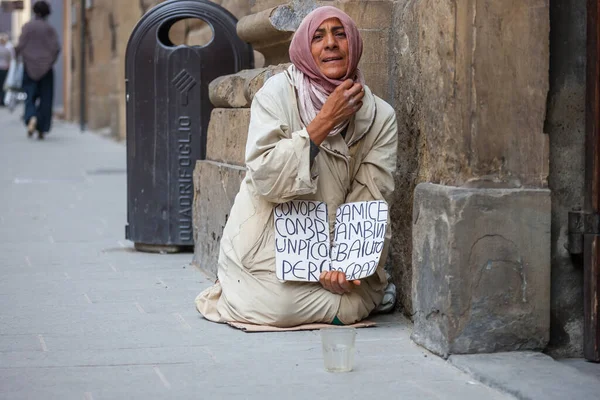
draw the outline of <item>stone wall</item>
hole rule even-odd
[[[546,97],[548,89],[548,1],[520,0],[499,1],[485,0],[459,0],[452,2],[421,0],[398,4],[398,14],[394,25],[399,27],[396,50],[402,52],[394,63],[398,68],[399,81],[407,81],[399,87],[397,103],[406,103],[405,108],[414,106],[421,136],[419,146],[421,162],[420,175],[421,180],[453,185],[478,184],[483,180],[513,187],[545,187],[548,173],[548,138],[543,133]],[[402,70],[407,62],[414,71]]]
[[[582,204],[584,171],[586,0],[549,2],[473,0],[460,0],[449,2],[404,0],[396,2],[393,19],[397,34],[391,35],[393,89],[393,103],[398,115],[400,139],[396,200],[393,207],[395,239],[392,250],[395,279],[400,285],[400,298],[407,313],[414,313],[410,298],[411,266],[411,237],[413,189],[418,182],[433,182],[456,186],[545,187],[551,188],[551,332],[547,352],[556,357],[578,357],[582,353],[583,284],[581,264],[566,251],[568,211]]]
[[[396,1],[393,16],[392,54],[393,104],[398,114],[400,143],[396,199],[393,210],[395,239],[392,250],[396,279],[400,284],[401,299],[407,313],[413,313],[410,298],[411,257],[410,252],[412,193],[417,182],[433,182],[447,185],[479,187],[545,187],[548,173],[548,138],[543,131],[547,90],[548,50],[548,1],[526,1],[458,0],[450,2],[432,0],[410,1]]]
[[[392,94],[391,63],[393,56],[390,45],[393,34],[391,28],[394,2],[386,0],[339,0],[330,3],[344,11],[356,22],[363,39],[363,54],[359,66],[365,77],[367,84],[375,94],[388,102],[392,102]]]
[[[575,207],[583,205],[585,129],[585,83],[586,47],[586,0],[573,0],[571,1],[551,1],[550,6],[551,23],[550,46],[550,90],[548,102],[548,113],[545,128],[550,137],[550,172],[549,185],[552,191],[552,283],[551,338],[548,350],[552,356],[563,357],[582,357],[583,307],[583,269],[580,261],[573,260],[566,249],[568,228],[567,223],[568,212]]]
[[[548,197],[549,137],[544,131],[548,88],[549,48],[549,0],[495,0],[415,1],[407,0],[395,2],[394,23],[398,33],[393,36],[393,104],[398,114],[400,142],[397,200],[394,204],[394,234],[400,238],[413,237],[412,250],[409,242],[397,240],[393,243],[392,258],[397,269],[404,309],[414,316],[415,329],[413,336],[420,344],[440,354],[544,348],[549,335],[550,271],[549,256],[550,232],[550,212],[549,201],[541,201],[536,196]],[[436,191],[423,186],[423,195],[414,199],[414,215],[411,211],[413,187],[420,182],[432,182],[448,188],[447,203],[428,201]],[[520,266],[524,278],[533,279],[540,285],[526,295],[510,271]],[[510,190],[522,197],[524,201],[499,205],[495,190]],[[428,227],[436,224],[447,226],[445,235],[426,234]],[[516,315],[529,326],[535,326],[535,333],[509,321]],[[471,195],[477,201],[460,203]],[[476,221],[497,221],[482,225]],[[522,294],[522,305],[515,301]],[[430,222],[421,218],[432,215]],[[512,247],[502,244],[519,243]]]
[[[118,139],[125,139],[125,87],[124,83],[125,69],[125,53],[128,40],[135,26],[143,14],[151,8],[165,0],[95,0],[92,7],[87,10],[86,53],[86,103],[87,128],[94,130],[102,129]],[[71,120],[78,121],[80,113],[79,79],[80,69],[80,19],[79,2],[74,2],[75,22],[71,29],[72,55],[71,66],[72,89],[67,114]],[[208,28],[200,23],[179,23],[173,28],[170,37],[178,42],[194,45],[205,41]],[[249,0],[213,0],[235,15],[238,19],[251,12]]]
[[[124,2],[116,0],[96,0],[91,8],[87,10],[87,28],[85,33],[86,59],[86,113],[87,127],[94,130],[105,128],[115,137],[124,138],[125,134],[124,71],[125,50],[129,36],[144,10],[153,5],[146,1],[134,2],[130,1]],[[71,65],[73,86],[68,116],[74,121],[78,121],[80,117],[80,83],[81,64],[80,60],[81,22],[80,3],[75,1],[75,23],[72,30],[72,61]]]

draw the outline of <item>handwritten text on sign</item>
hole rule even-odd
[[[375,273],[384,245],[388,214],[388,204],[384,201],[370,201],[343,204],[338,207],[336,214],[334,244],[331,253],[332,270],[338,270],[344,272],[348,280],[362,279]]]
[[[332,247],[330,243],[327,207],[326,203],[313,201],[292,201],[277,206],[274,211],[275,244],[276,250],[276,272],[278,278],[284,280],[317,282],[321,273],[330,269],[344,272],[348,280],[362,279],[375,273],[383,250],[388,218],[388,204],[384,201],[373,201],[341,204],[336,211],[335,236]]]
[[[327,217],[327,204],[323,202],[294,200],[277,206],[274,211],[275,244],[276,250],[276,274],[279,279],[289,281],[301,281],[318,282],[321,272],[330,270],[330,254],[329,225]]]

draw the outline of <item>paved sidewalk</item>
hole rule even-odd
[[[45,141],[28,140],[17,115],[0,110],[0,399],[244,399],[267,398],[298,399],[505,399],[510,398],[476,382],[445,361],[422,350],[409,340],[410,324],[396,315],[378,319],[380,327],[359,330],[355,371],[348,374],[329,374],[323,370],[318,332],[249,334],[203,320],[194,308],[193,299],[209,283],[202,273],[189,265],[192,254],[154,255],[135,252],[124,238],[126,204],[125,146],[91,133],[80,134],[75,126],[58,122]]]

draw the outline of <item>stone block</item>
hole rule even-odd
[[[388,52],[389,44],[389,29],[375,30],[368,30],[360,29],[364,44],[363,55],[359,64],[359,67],[363,73],[367,84],[375,94],[385,100],[389,101],[391,96],[390,87],[389,61],[390,53]]]
[[[198,161],[194,171],[194,187],[193,224],[195,245],[193,263],[209,273],[216,275],[221,237],[232,206],[246,173],[245,168],[211,161]]]
[[[286,63],[282,64],[267,67],[258,74],[248,81],[245,88],[245,95],[249,105],[252,101],[255,95],[263,86],[266,81],[273,76],[284,71],[292,64]]]
[[[372,1],[368,0],[338,0],[334,2],[334,6],[342,10],[352,18],[360,29],[387,29],[390,27],[393,14],[393,1],[389,0],[376,0]]]
[[[241,71],[235,74],[222,76],[212,81],[209,85],[209,97],[212,103],[215,107],[228,108],[241,108],[250,107],[253,98],[256,93],[270,77],[286,70],[290,64],[281,64],[278,65]]]
[[[245,93],[248,82],[266,69],[263,68],[258,69],[244,70],[234,74],[222,76],[212,81],[209,85],[209,97],[212,104],[216,107],[226,108],[249,107],[250,103],[247,99]]]
[[[386,29],[377,30],[371,29],[372,30],[360,29],[359,30],[363,39],[364,48],[360,63],[361,65],[368,64],[388,64],[389,54],[388,50],[390,34],[386,26]],[[387,69],[387,65],[386,69],[379,71],[383,74],[386,74]]]
[[[290,0],[250,0],[251,7],[251,11],[255,13],[257,13],[273,7],[287,3]]]
[[[390,86],[389,77],[385,71],[387,71],[387,64],[372,64],[368,65],[364,65],[365,69],[361,68],[363,72],[367,86],[369,87],[374,94],[385,100],[389,100],[390,94]]]
[[[288,50],[293,34],[305,16],[311,11],[317,7],[317,3],[313,0],[293,0],[288,3],[265,9],[261,7],[258,7],[262,10],[255,13],[244,17],[240,19],[237,25],[237,32],[239,37],[252,45],[254,49],[264,55],[266,65],[271,65],[280,63],[289,62],[289,57]]]
[[[208,160],[241,166],[245,166],[245,149],[250,118],[250,109],[231,109],[217,108],[212,110],[207,135],[207,152],[206,157]]]
[[[543,189],[484,189],[462,188],[420,183],[415,190],[413,214],[413,271],[412,288],[414,319],[413,340],[429,350],[444,357],[453,354],[485,353],[522,350],[541,350],[548,344],[550,321],[550,224],[551,210],[550,191]]]
[[[225,8],[233,14],[238,20],[244,16],[251,14],[251,6],[249,0],[222,0],[221,2],[215,1],[218,4]]]
[[[407,120],[420,132],[421,180],[461,186],[468,181],[490,176],[516,187],[546,187],[549,168],[548,137],[543,131],[547,108],[548,76],[549,64],[549,2],[536,0],[502,1],[459,0],[452,2],[434,0],[424,0],[415,2],[398,2],[392,32],[392,64],[396,89],[393,102],[398,105],[398,121]]]

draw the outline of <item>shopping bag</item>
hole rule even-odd
[[[4,85],[4,91],[22,91],[22,86],[23,76],[24,72],[23,63],[14,59],[10,63],[9,69]]]
[[[9,90],[5,92],[5,94],[4,99],[3,99],[5,107],[7,107],[10,112],[12,113],[16,107],[18,100],[18,93],[14,91],[10,90]]]

